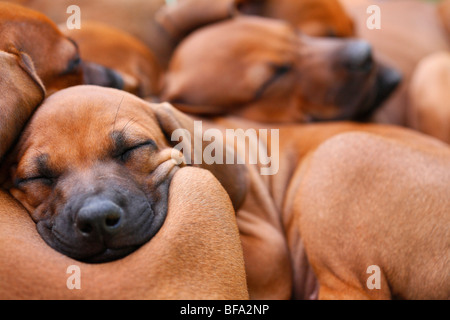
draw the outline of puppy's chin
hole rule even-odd
[[[141,246],[134,246],[136,247],[131,246],[126,248],[120,249],[107,249],[103,252],[98,255],[79,260],[86,263],[104,263],[109,262],[123,258],[130,254],[139,248]]]

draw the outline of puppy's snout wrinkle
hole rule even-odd
[[[96,199],[87,202],[78,212],[75,221],[76,227],[83,237],[102,240],[105,236],[111,236],[118,233],[121,229],[123,212],[122,208],[110,200],[102,200]]]

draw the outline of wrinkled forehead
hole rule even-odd
[[[39,154],[48,154],[55,157],[63,157],[75,162],[75,158],[86,157],[98,158],[107,157],[115,146],[120,133],[121,140],[129,140],[131,144],[134,140],[146,138],[154,140],[161,143],[164,138],[153,112],[153,107],[141,100],[125,92],[112,89],[100,88],[91,88],[87,86],[82,86],[76,89],[69,89],[63,90],[53,95],[45,101],[32,118],[19,144],[21,148],[21,156],[33,157]]]

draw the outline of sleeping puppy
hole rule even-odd
[[[83,28],[83,21],[95,21],[107,24],[131,34],[145,43],[155,54],[161,64],[165,65],[172,49],[172,44],[165,33],[161,32],[160,28],[154,19],[155,12],[165,4],[165,0],[131,0],[127,1],[117,0],[99,0],[95,1],[87,0],[78,0],[75,2],[71,0],[61,0],[57,1],[49,0],[5,0],[8,2],[19,4],[40,12],[47,16],[58,25],[66,22],[69,16],[66,11],[68,7],[75,4],[81,9],[82,21],[81,27]]]
[[[122,258],[153,238],[166,219],[168,197],[178,197],[168,192],[172,177],[180,166],[193,165],[210,171],[226,191],[226,196],[235,209],[243,252],[250,298],[257,299],[315,298],[320,283],[319,298],[448,298],[448,287],[442,277],[448,264],[448,220],[445,215],[450,201],[448,184],[450,151],[448,145],[406,129],[386,126],[343,123],[282,126],[269,141],[261,139],[258,147],[266,147],[280,169],[268,175],[260,175],[265,163],[238,162],[251,156],[240,143],[213,150],[227,159],[227,165],[217,162],[195,161],[197,152],[211,153],[211,145],[196,147],[196,141],[212,141],[205,130],[201,138],[196,132],[194,120],[167,104],[149,104],[123,91],[92,86],[79,86],[60,91],[46,100],[32,118],[10,159],[12,169],[4,186],[28,210],[44,240],[53,248],[70,257],[87,262],[104,262]],[[204,127],[226,132],[230,129],[250,130],[265,127],[242,119],[224,118],[213,122],[203,121]],[[375,264],[381,268],[382,290],[371,290],[366,285],[367,267]],[[205,193],[188,204],[194,208],[215,198],[216,194]],[[420,277],[412,281],[408,276],[412,272],[426,276],[426,282]],[[187,145],[181,150],[177,148],[180,138]],[[221,242],[213,232],[210,237],[215,244]],[[228,160],[231,150],[237,151],[232,162]],[[208,265],[201,268],[215,268]]]
[[[123,88],[123,79],[114,71],[97,64],[83,63],[79,55],[78,47],[74,41],[63,35],[54,23],[44,15],[35,11],[15,4],[0,2],[0,27],[2,31],[0,35],[0,50],[10,53],[28,55],[33,63],[37,75],[45,86],[47,95],[67,87],[82,84],[92,84],[119,88]]]
[[[410,107],[408,111],[408,119],[412,128],[441,140],[450,144],[450,51],[442,51],[430,55],[421,60],[417,66],[408,89],[408,95],[410,103]]]
[[[136,97],[121,91],[103,91],[97,86],[82,86],[51,95],[38,110],[23,135],[17,155],[20,160],[17,167],[13,166],[14,188],[11,192],[30,212],[40,234],[51,247],[73,258],[88,262],[104,262],[120,258],[135,250],[154,236],[164,221],[167,212],[168,190],[172,178],[179,166],[172,158],[172,149],[166,140],[164,129],[165,113],[158,114],[159,108],[150,106]],[[238,166],[212,165],[209,169],[227,188],[236,207],[242,202],[240,188],[246,188]],[[47,143],[51,137],[58,137],[55,143]]]
[[[161,100],[173,103],[184,112],[207,115],[228,114],[238,115],[247,119],[264,122],[302,122],[349,119],[360,120],[369,117],[395,89],[402,77],[395,71],[380,65],[373,59],[371,46],[364,41],[336,39],[314,38],[298,33],[287,23],[272,19],[242,16],[199,29],[183,40],[175,52],[164,80]]]

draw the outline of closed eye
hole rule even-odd
[[[47,177],[43,176],[35,176],[37,177],[21,178],[17,178],[14,183],[15,188],[19,188],[27,185],[33,183],[41,183],[45,185],[49,186],[53,185],[54,181],[54,178]]]
[[[126,162],[130,157],[132,153],[143,148],[149,148],[153,150],[157,148],[156,143],[152,140],[148,140],[141,143],[139,143],[131,147],[126,148],[119,153],[118,157],[122,162]]]
[[[267,81],[263,83],[263,85],[259,88],[254,97],[254,101],[260,99],[268,88],[274,83],[292,70],[292,65],[288,64],[284,64],[286,65],[276,65],[272,66],[274,70],[273,74],[272,75]]]

